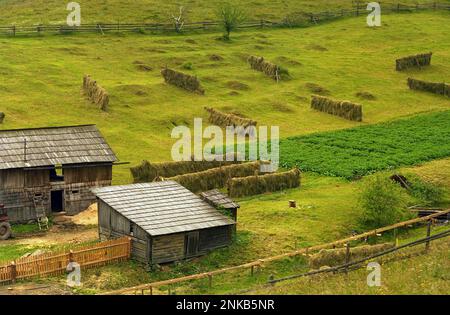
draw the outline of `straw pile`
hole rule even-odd
[[[6,115],[2,112],[0,112],[0,124],[3,123],[5,116]]]
[[[248,59],[248,63],[249,63],[252,69],[262,72],[273,79],[278,81],[281,80],[283,75],[287,76],[289,75],[287,70],[283,69],[279,66],[274,64],[267,61],[262,57],[252,56],[251,55]]]
[[[131,168],[130,170],[134,179],[134,183],[152,182],[160,178],[167,178],[190,173],[194,173],[204,171],[210,169],[233,164],[238,164],[236,157],[231,161],[227,161],[225,156],[222,161],[184,161],[176,162],[154,163],[148,161],[144,161],[138,166]]]
[[[205,107],[205,109],[209,114],[209,122],[215,125],[225,127],[232,126],[236,127],[240,126],[246,128],[250,126],[256,126],[257,122],[253,120],[241,117],[234,114],[228,114],[224,113],[212,108]]]
[[[252,175],[259,172],[260,166],[260,162],[250,162],[246,163],[226,166],[215,168],[200,172],[181,175],[170,178],[167,180],[172,180],[177,182],[191,191],[195,193],[202,192],[214,189],[225,187],[229,179],[239,177],[244,177]]]
[[[162,70],[161,69],[161,73],[164,78],[166,83],[171,84],[189,91],[204,94],[205,92],[201,86],[199,81],[196,77],[176,71],[171,69],[166,68]]]
[[[432,52],[425,54],[420,54],[412,56],[410,56],[402,58],[396,60],[396,69],[397,71],[401,71],[412,67],[417,67],[428,66],[431,64]]]
[[[410,89],[415,90],[417,90],[429,92],[436,94],[443,95],[449,97],[450,95],[450,85],[445,83],[436,83],[417,80],[412,78],[408,78],[408,82],[407,83]]]
[[[240,178],[233,178],[228,181],[227,185],[228,189],[228,193],[230,197],[240,197],[256,195],[268,192],[272,192],[279,191],[300,186],[301,174],[298,169],[294,169],[288,172],[268,174],[260,176],[252,176]]]
[[[108,107],[109,103],[109,96],[105,89],[104,89],[98,85],[96,81],[91,78],[90,75],[85,75],[83,79],[83,88],[85,93],[92,102],[98,106],[101,110],[106,111]]]
[[[320,111],[325,112],[329,114],[335,115],[349,120],[361,122],[363,117],[362,106],[358,104],[352,103],[348,101],[338,101],[332,100],[323,96],[313,95],[311,103],[311,108]]]
[[[346,263],[346,258],[347,248],[341,248],[339,249],[328,249],[322,250],[318,253],[311,256],[309,260],[309,264],[312,269],[319,269],[324,266],[332,267],[342,265]],[[372,245],[367,245],[355,247],[350,249],[350,261],[354,261],[360,259],[362,259],[375,254],[381,252],[385,251],[394,247],[394,245],[389,243]]]

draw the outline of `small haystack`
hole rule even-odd
[[[196,77],[186,74],[167,68],[160,71],[166,83],[182,88],[189,91],[194,92],[201,94],[204,94],[205,92],[201,85],[199,81]]]
[[[294,169],[288,172],[268,174],[260,176],[251,176],[240,178],[233,178],[228,181],[227,185],[228,189],[228,193],[230,197],[240,197],[256,195],[268,192],[272,192],[279,191],[300,186],[301,177],[301,173],[298,169]]]
[[[262,72],[268,76],[272,78],[277,81],[280,81],[283,77],[287,77],[289,76],[289,72],[281,67],[265,60],[264,57],[250,56],[248,59],[248,63],[249,63],[252,69]]]
[[[337,101],[321,96],[317,95],[313,95],[311,102],[311,108],[316,110],[337,116],[350,120],[355,121],[361,122],[363,118],[362,105],[357,104],[346,101]]]
[[[309,264],[312,269],[319,269],[324,266],[332,267],[342,265],[346,263],[347,252],[347,248],[342,248],[338,249],[325,249],[316,254],[311,256],[309,260]],[[386,243],[384,244],[372,245],[367,245],[355,247],[350,249],[350,261],[354,261],[356,260],[365,258],[370,256],[390,249],[394,247],[394,244]]]
[[[429,66],[431,63],[432,54],[430,51],[430,53],[414,55],[415,56],[409,56],[402,58],[396,60],[396,71],[400,71],[408,69],[408,68],[417,67]]]
[[[256,161],[258,162],[252,162],[240,164],[226,166],[215,168],[200,172],[181,175],[167,179],[177,182],[194,193],[202,192],[225,187],[229,179],[253,175],[258,173],[262,162]]]
[[[408,78],[407,83],[410,89],[415,90],[423,91],[445,96],[450,98],[450,85],[445,83],[440,83],[428,82],[415,79],[411,78]]]
[[[109,103],[109,96],[105,89],[98,85],[96,81],[91,78],[90,75],[85,75],[83,79],[83,89],[88,98],[102,110],[107,111]]]

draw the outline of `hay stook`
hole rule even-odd
[[[232,178],[227,182],[228,193],[230,197],[242,197],[262,194],[268,192],[274,192],[292,188],[300,187],[301,183],[301,173],[298,169],[294,169],[287,172],[266,174],[261,176],[257,175],[240,178]]]
[[[182,88],[191,92],[195,92],[203,95],[205,92],[197,78],[193,76],[176,71],[168,68],[161,69],[161,73],[166,83]]]
[[[407,83],[410,89],[412,90],[416,90],[428,92],[449,97],[450,97],[450,85],[445,83],[438,83],[423,81],[411,78],[408,78]]]
[[[418,67],[420,68],[424,66],[429,66],[431,63],[432,54],[430,51],[430,53],[414,55],[413,56],[409,56],[402,58],[396,60],[396,71],[401,71],[405,70],[409,68]]]
[[[316,110],[347,119],[352,121],[356,121],[361,122],[363,118],[362,105],[357,104],[346,101],[336,101],[322,96],[314,95],[313,94],[311,102],[311,108]]]
[[[84,92],[91,101],[92,102],[98,106],[102,111],[107,111],[109,103],[109,96],[105,89],[98,85],[96,81],[91,78],[90,75],[85,75],[83,79],[83,88]]]
[[[248,59],[248,63],[249,63],[252,69],[262,72],[268,76],[272,78],[278,82],[282,79],[285,79],[289,77],[289,71],[277,65],[272,63],[265,60],[264,57],[250,56]]]

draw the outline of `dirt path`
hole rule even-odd
[[[72,293],[70,289],[60,284],[55,283],[43,284],[36,284],[30,283],[28,284],[23,284],[7,285],[0,288],[0,296],[5,295],[71,295]]]

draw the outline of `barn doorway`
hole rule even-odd
[[[63,190],[60,190],[56,191],[52,191],[51,194],[51,208],[52,212],[57,213],[63,212],[64,210],[64,192]]]
[[[186,238],[185,242],[186,246],[186,250],[185,250],[187,258],[194,257],[198,255],[199,241],[199,232],[197,231],[195,232],[190,232],[186,234]]]

